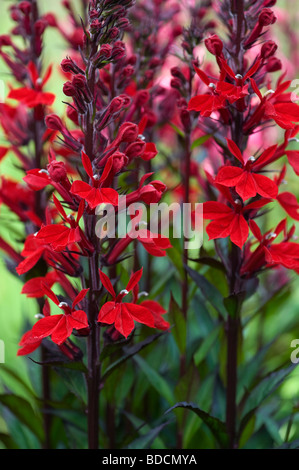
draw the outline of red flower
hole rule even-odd
[[[252,87],[254,91],[260,99],[260,103],[249,120],[245,124],[243,128],[244,132],[248,133],[255,126],[259,125],[263,119],[273,119],[282,129],[295,129],[295,122],[299,122],[299,106],[291,101],[291,93],[284,93],[292,83],[289,81],[281,83],[279,80],[277,90],[269,90],[263,97],[254,80],[250,78]]]
[[[82,181],[75,181],[72,185],[71,189],[71,193],[76,195],[84,199],[89,205],[91,209],[95,208],[100,204],[104,203],[108,203],[116,206],[118,203],[118,192],[111,188],[106,188],[102,187],[103,180],[102,177],[98,179],[94,176],[93,172],[92,165],[88,157],[84,151],[82,151],[82,162],[86,172],[91,179],[92,185]]]
[[[187,108],[189,111],[194,110],[200,112],[202,117],[209,117],[213,112],[225,108],[225,101],[228,100],[231,104],[245,97],[248,93],[248,85],[245,85],[245,81],[255,74],[260,66],[261,62],[258,60],[243,77],[235,74],[231,68],[229,67],[224,59],[219,58],[219,63],[221,70],[220,78],[219,81],[212,80],[201,70],[195,66],[194,67],[197,74],[204,83],[210,88],[211,92],[210,94],[197,95],[190,100]],[[231,80],[233,80],[236,84],[225,81],[227,74]]]
[[[251,157],[245,162],[240,150],[232,140],[227,139],[229,151],[241,162],[243,168],[232,166],[225,166],[220,169],[216,178],[215,182],[228,187],[235,187],[236,191],[241,197],[243,201],[256,196],[258,194],[266,198],[276,198],[278,191],[277,185],[267,177],[255,172],[267,164],[267,163],[273,156],[276,150],[277,145],[271,147],[265,150],[259,158]]]
[[[50,335],[53,342],[59,345],[63,343],[72,333],[73,329],[78,330],[88,328],[88,322],[86,314],[83,310],[75,310],[75,308],[85,297],[89,289],[84,289],[77,295],[70,308],[66,302],[60,302],[55,294],[43,283],[44,294],[48,296],[64,313],[62,314],[46,316],[38,321],[32,328],[32,340],[41,340]]]
[[[54,194],[53,196],[53,200],[57,210],[63,218],[63,221],[68,223],[70,227],[60,224],[50,224],[42,227],[36,234],[36,238],[46,244],[49,244],[54,251],[61,251],[68,247],[71,248],[73,244],[78,244],[84,253],[87,251],[93,251],[93,246],[87,239],[83,231],[79,226],[79,222],[83,214],[84,208],[84,201],[81,201],[76,219],[71,215],[67,216],[62,206]]]
[[[123,298],[138,284],[142,275],[142,269],[132,274],[126,288],[117,295],[116,294],[110,280],[107,275],[100,271],[100,278],[102,283],[108,292],[112,295],[113,301],[107,302],[103,305],[99,313],[98,322],[110,324],[114,324],[115,329],[127,338],[135,327],[135,321],[146,325],[153,328],[155,327],[155,321],[151,310],[135,303],[122,303]]]
[[[241,271],[241,275],[246,275],[259,270],[263,267],[272,267],[276,265],[281,265],[288,269],[292,269],[299,273],[299,243],[289,242],[289,240],[293,234],[295,229],[294,225],[289,232],[286,231],[286,220],[282,220],[278,225],[274,231],[268,231],[263,236],[258,226],[254,221],[250,221],[250,227],[254,236],[258,240],[259,245],[254,252],[247,251]],[[273,243],[282,232],[284,233],[284,237],[281,243]]]
[[[258,209],[269,203],[269,200],[263,199],[256,201],[245,206],[243,206],[240,200],[233,201],[231,198],[230,203],[231,207],[225,204],[218,202],[207,202],[203,203],[203,218],[208,219],[213,221],[206,228],[210,240],[220,238],[230,237],[231,241],[241,249],[247,240],[249,233],[248,223],[243,214],[252,210],[256,211]]]
[[[34,108],[40,105],[52,105],[55,99],[55,95],[52,93],[43,92],[42,90],[44,85],[45,85],[50,77],[51,73],[51,67],[49,67],[45,75],[44,79],[40,79],[35,65],[31,61],[28,66],[29,75],[32,83],[33,88],[27,87],[20,88],[10,91],[8,98],[14,99],[20,102],[30,108]]]

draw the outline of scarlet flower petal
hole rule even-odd
[[[219,184],[230,187],[233,187],[237,185],[240,179],[243,174],[243,169],[238,167],[229,166],[225,166],[221,168],[220,169],[215,180],[216,183]]]
[[[33,339],[41,339],[46,337],[52,334],[52,333],[61,319],[64,315],[50,315],[52,316],[45,317],[41,319],[33,326],[32,331],[32,335]]]
[[[270,179],[264,175],[256,174],[254,172],[253,177],[255,182],[256,188],[257,193],[261,195],[263,197],[274,199],[276,198],[278,192],[278,188],[276,184]]]

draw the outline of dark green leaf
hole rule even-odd
[[[36,415],[33,409],[29,403],[23,398],[19,396],[10,394],[2,394],[0,397],[0,403],[4,406],[8,408],[12,414],[16,416],[19,420],[21,422],[27,426],[38,438],[42,442],[44,438],[42,423],[41,419]]]
[[[134,360],[138,365],[140,369],[146,376],[151,385],[155,388],[158,393],[167,400],[170,405],[171,405],[175,402],[175,398],[171,388],[165,379],[154,369],[142,358],[139,356],[134,356]]]
[[[188,266],[184,266],[188,272],[190,276],[195,282],[200,289],[202,294],[208,302],[210,302],[220,315],[227,318],[227,312],[224,306],[223,300],[224,300],[222,295],[216,287],[212,284],[202,275]]]
[[[150,336],[143,341],[129,348],[124,349],[124,353],[122,357],[116,361],[111,364],[104,372],[102,376],[102,382],[104,382],[109,375],[121,365],[136,354],[138,353],[147,346],[151,344],[160,337],[166,333],[163,332]]]
[[[186,348],[186,338],[187,336],[186,321],[182,312],[179,306],[171,294],[168,312],[171,320],[174,324],[174,327],[172,329],[172,333],[174,337],[181,354],[185,352]]]
[[[194,404],[185,402],[180,402],[175,405],[165,412],[168,413],[172,411],[177,408],[182,408],[187,409],[193,412],[198,415],[211,431],[221,447],[222,448],[227,448],[229,441],[228,436],[226,430],[225,424],[217,418],[210,415],[202,410]]]

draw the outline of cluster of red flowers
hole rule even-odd
[[[123,33],[130,25],[127,16],[132,0],[124,0],[117,2],[92,0],[81,25],[76,20],[76,15],[69,2],[64,2],[75,30],[68,35],[52,13],[40,17],[36,1],[24,1],[11,8],[11,16],[16,24],[13,33],[27,39],[25,50],[20,50],[8,36],[1,36],[1,54],[16,79],[23,86],[9,90],[8,99],[17,102],[14,108],[10,103],[1,105],[1,123],[10,147],[1,149],[1,157],[5,156],[8,150],[13,151],[18,158],[26,174],[23,179],[26,186],[3,177],[0,191],[1,201],[15,213],[25,225],[27,234],[21,254],[1,238],[1,248],[17,263],[16,270],[19,275],[30,275],[22,290],[27,296],[37,298],[42,312],[37,316],[38,320],[31,330],[25,333],[21,341],[20,355],[31,353],[49,336],[71,360],[76,357],[77,349],[69,338],[72,333],[89,337],[97,327],[94,311],[100,312],[97,320],[103,326],[112,324],[119,333],[126,337],[134,330],[136,321],[153,328],[168,329],[170,324],[160,317],[166,312],[154,299],[138,303],[138,287],[143,269],[132,275],[126,288],[117,297],[108,276],[101,271],[103,265],[109,268],[114,283],[117,282],[114,265],[121,260],[122,253],[133,239],[129,233],[126,238],[114,241],[107,249],[95,232],[96,217],[95,208],[101,204],[118,205],[120,194],[126,194],[126,205],[139,201],[148,204],[159,201],[166,189],[165,184],[157,180],[148,182],[154,172],[148,172],[142,177],[139,159],[145,165],[158,154],[155,144],[145,137],[157,119],[149,107],[154,73],[163,62],[158,60],[150,66],[152,74],[147,73],[147,80],[138,90],[132,78],[136,56],[128,55],[126,46],[122,39]],[[71,99],[67,107],[67,115],[72,124],[70,128],[56,115],[50,112],[56,95],[44,90],[51,76],[51,66],[44,72],[40,58],[44,31],[48,27],[57,28],[69,43],[70,55],[61,62],[61,71],[68,78],[63,87],[64,94]],[[171,244],[165,236],[154,238],[149,230],[141,229],[138,239],[151,256],[164,256]],[[52,314],[47,299],[43,309],[41,301],[46,296],[63,311],[60,315]],[[105,302],[101,284],[113,295],[113,302]],[[50,288],[58,283],[65,293],[57,297]],[[129,171],[135,173],[134,182],[119,179]],[[89,275],[84,274],[82,264],[85,257],[89,265]],[[122,298],[133,291],[133,300],[127,304]],[[30,144],[34,146],[35,159],[31,157]],[[176,34],[162,54],[165,56]]]

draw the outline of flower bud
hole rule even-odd
[[[125,151],[127,157],[131,160],[134,158],[139,157],[144,152],[146,145],[146,143],[140,139],[137,140],[129,145],[128,146]]]
[[[109,114],[114,114],[120,111],[123,107],[123,100],[120,96],[113,98],[113,99],[110,103],[107,110]]]
[[[18,4],[19,11],[20,10],[25,15],[29,15],[31,11],[31,3],[28,1],[23,1]]]
[[[150,97],[150,95],[148,91],[146,90],[141,90],[136,93],[135,101],[135,105],[139,107],[139,106],[143,106],[149,101]]]
[[[112,50],[111,57],[114,60],[119,60],[123,58],[125,56],[126,52],[125,44],[121,41],[117,41],[114,45]]]
[[[62,70],[66,73],[71,73],[75,74],[82,73],[82,71],[77,65],[71,58],[66,58],[62,60],[61,65]]]
[[[63,88],[63,93],[67,96],[73,97],[74,96],[77,94],[75,87],[73,86],[71,82],[67,81],[69,82],[64,83]]]
[[[48,24],[51,27],[56,27],[57,25],[57,21],[54,14],[50,13],[48,13],[44,15],[43,18]]]
[[[266,59],[274,55],[278,47],[276,43],[274,41],[268,40],[270,41],[265,42],[262,47],[261,50],[261,57],[264,59]]]
[[[54,160],[47,165],[47,169],[50,177],[54,182],[59,183],[67,178],[67,174],[66,165],[62,162],[58,162]]]
[[[133,142],[137,139],[139,131],[138,127],[136,124],[129,122],[125,122],[120,126],[118,135],[119,134],[121,137],[121,142]]]
[[[208,51],[212,54],[218,57],[219,56],[221,56],[223,49],[223,44],[219,37],[216,34],[204,40],[205,44],[205,45]]]
[[[277,19],[275,15],[271,9],[267,8],[265,8],[260,13],[258,21],[260,26],[263,27],[271,25],[275,23]]]
[[[49,115],[47,115],[45,119],[45,123],[47,127],[48,128],[52,130],[61,131],[65,128],[61,120],[57,115],[53,114]]]
[[[44,32],[48,24],[45,20],[41,19],[40,19],[36,21],[34,25],[34,29],[37,36],[41,36]]]
[[[271,57],[268,62],[266,66],[266,70],[269,72],[274,72],[278,71],[282,69],[282,61],[275,57]]]
[[[97,55],[97,59],[110,59],[112,54],[112,46],[109,44],[102,44],[99,51]]]

